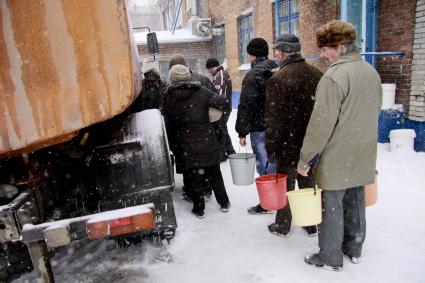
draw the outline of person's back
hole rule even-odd
[[[314,98],[317,85],[322,75],[321,71],[305,62],[304,58],[300,55],[295,55],[288,58],[285,66],[281,67],[279,71],[273,75],[267,84],[267,107],[269,108],[266,115],[267,119],[266,138],[266,148],[268,153],[275,153],[276,159],[280,165],[290,166],[296,168],[305,133],[314,105]]]
[[[343,185],[350,187],[373,183],[376,161],[377,149],[377,128],[382,88],[380,78],[375,69],[362,59],[359,53],[354,52],[343,56],[330,66],[319,85],[318,91],[326,92],[329,85],[336,84],[340,90],[341,108],[338,114],[338,120],[333,133],[321,156],[321,164],[338,165],[338,170],[332,170],[327,166],[318,166],[317,173],[319,181],[327,187],[339,187]]]
[[[265,111],[266,89],[267,80],[272,76],[271,70],[277,67],[277,64],[273,61],[266,58],[268,57],[259,57],[251,63],[251,68],[243,79],[240,100],[235,128],[239,135],[239,137],[244,137],[253,132],[264,132],[265,128]]]
[[[214,164],[219,162],[221,156],[218,154],[219,150],[219,146],[212,126],[209,120],[209,90],[201,86],[199,82],[183,82],[169,86],[163,108],[164,112],[173,128],[170,132],[175,133],[170,138],[170,142],[174,153],[178,159],[183,161],[184,168],[206,166]]]
[[[209,185],[211,187],[222,211],[227,212],[231,206],[224,186],[219,164],[221,157],[219,145],[212,125],[209,119],[209,108],[212,107],[222,110],[225,106],[225,98],[208,90],[207,88],[201,87],[199,82],[192,82],[189,69],[185,66],[178,64],[170,69],[169,79],[171,83],[164,97],[163,110],[167,132],[169,139],[170,146],[176,157],[176,163],[177,171],[182,171],[187,194],[193,203],[192,213],[203,219],[205,206],[203,193]]]

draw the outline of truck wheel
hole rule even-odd
[[[31,261],[27,247],[23,244],[18,242],[16,243],[11,243],[3,244],[0,248],[0,282],[9,282],[14,279],[25,273],[30,271],[33,269]]]

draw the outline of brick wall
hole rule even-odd
[[[402,104],[407,108],[408,106],[411,88],[411,76],[413,52],[413,33],[415,18],[415,12],[416,0],[410,0],[406,1],[402,0],[382,0],[380,3],[379,13],[378,46],[378,51],[404,51],[406,55],[404,58],[384,57],[378,57],[378,71],[381,77],[383,83],[397,83],[396,99],[396,103]]]
[[[242,79],[247,72],[238,70],[240,63],[239,30],[238,19],[245,10],[252,9],[253,23],[253,37],[262,37],[272,45],[274,38],[274,25],[273,4],[268,0],[240,0],[236,1],[210,0],[207,4],[207,14],[211,17],[214,22],[225,22],[225,32],[226,56],[229,74],[231,75],[233,83],[233,89],[236,91],[240,91]],[[273,57],[271,48],[269,57]]]
[[[320,1],[302,0],[299,2],[300,16],[300,38],[302,45],[302,54],[308,56],[319,55],[320,53],[316,43],[316,32],[317,28],[325,24],[329,21],[340,18],[339,5],[332,1]],[[308,62],[319,68],[324,72],[328,66],[325,63],[316,59],[307,59]]]
[[[152,56],[148,55],[147,45],[138,45],[138,51],[143,65],[142,68],[144,70],[151,68],[155,68],[159,70],[159,62],[168,62],[171,57],[176,54],[180,54],[184,56],[186,60],[193,59],[197,59],[197,71],[209,76],[209,74],[205,68],[205,64],[207,59],[215,56],[215,47],[213,41],[201,42],[163,44],[159,43],[159,53],[156,57],[154,62],[147,62],[152,60]]]
[[[414,33],[413,58],[412,65],[412,76],[409,109],[409,118],[416,121],[425,121],[425,0],[418,0],[416,4],[416,21]]]

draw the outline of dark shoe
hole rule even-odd
[[[319,257],[318,254],[312,254],[305,257],[304,260],[306,263],[312,265],[316,267],[321,268],[332,271],[341,271],[343,270],[343,266],[334,266],[325,264]]]
[[[220,208],[222,212],[228,212],[231,206],[231,204],[229,201],[227,204],[222,206],[220,204]]]
[[[307,232],[310,237],[313,237],[318,235],[318,233],[317,226],[315,225],[313,226],[306,226],[302,228]]]
[[[252,215],[263,214],[269,214],[273,212],[266,210],[262,208],[260,204],[257,205],[252,207],[251,207],[247,209],[247,212]]]
[[[209,193],[205,193],[204,196],[204,202],[208,202],[211,198],[211,195],[213,194]]]
[[[192,213],[197,217],[201,219],[205,218],[205,216],[204,211],[196,211],[192,209]]]
[[[190,202],[192,202],[191,198],[184,192],[182,193],[180,198],[183,200]]]
[[[355,257],[348,254],[343,251],[343,255],[352,263],[355,264],[359,264],[360,262],[360,257]]]
[[[275,223],[271,223],[273,224],[268,225],[268,228],[269,232],[273,234],[281,237],[286,238],[290,237],[291,234],[290,231],[284,231],[281,226]]]

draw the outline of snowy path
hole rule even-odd
[[[140,282],[157,283],[180,282],[188,283],[243,282],[387,282],[425,282],[425,205],[425,153],[397,154],[388,152],[387,145],[380,144],[378,162],[380,192],[378,203],[367,209],[367,234],[361,263],[357,266],[345,261],[343,271],[338,273],[313,268],[304,263],[303,258],[306,254],[317,250],[317,237],[311,238],[300,228],[292,227],[292,237],[285,239],[272,235],[267,230],[267,225],[274,221],[274,215],[251,216],[247,214],[246,208],[257,203],[258,199],[255,185],[241,187],[233,186],[228,162],[221,165],[226,187],[232,204],[230,212],[226,214],[220,211],[216,202],[212,198],[206,205],[206,218],[201,220],[194,217],[190,212],[191,204],[180,199],[181,187],[181,175],[176,175],[176,189],[173,194],[175,202],[178,225],[178,232],[169,249],[172,257],[172,262],[154,262],[154,257],[159,253],[159,249],[149,245],[128,249],[116,249],[112,241],[101,241],[89,243],[79,242],[57,255],[54,260],[55,276],[58,282]],[[233,128],[236,111],[233,111],[230,122],[234,146],[238,144]],[[13,282],[29,282],[31,275],[26,275]],[[89,255],[81,256],[87,250]]]

